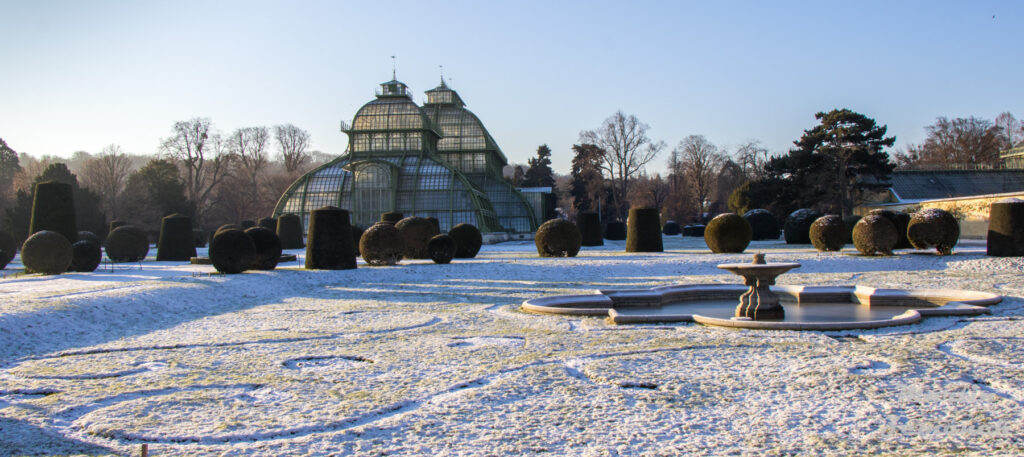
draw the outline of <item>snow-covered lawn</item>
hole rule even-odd
[[[10,264],[0,280],[0,454],[138,454],[141,443],[148,443],[150,455],[821,455],[901,454],[1024,455],[1024,259],[984,257],[984,244],[965,244],[948,258],[903,250],[895,257],[865,258],[845,253],[825,254],[779,242],[756,242],[741,255],[711,255],[700,238],[667,237],[665,254],[625,254],[621,241],[583,250],[577,258],[538,258],[531,241],[486,246],[477,258],[440,266],[424,261],[344,271],[306,271],[300,261],[281,265],[276,271],[227,276],[214,274],[213,267],[154,261],[50,277],[17,274],[19,262]],[[838,333],[730,330],[696,325],[613,326],[600,319],[525,314],[517,307],[523,300],[541,295],[582,293],[601,288],[641,288],[678,283],[739,283],[741,279],[714,267],[719,263],[748,261],[753,251],[766,252],[769,261],[798,261],[804,266],[781,277],[779,284],[837,285],[854,284],[896,288],[962,288],[1006,295],[989,316],[973,318],[929,318],[911,327]]]

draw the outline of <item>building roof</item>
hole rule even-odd
[[[930,171],[897,171],[891,175],[891,189],[895,197],[901,201],[934,199],[995,194],[1024,191],[1024,169],[1004,169],[1000,170],[952,170]]]

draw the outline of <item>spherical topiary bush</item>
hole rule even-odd
[[[586,211],[578,214],[577,219],[577,226],[581,232],[582,246],[599,246],[603,245],[603,238],[599,216],[596,212]]]
[[[843,218],[844,226],[845,224],[847,234],[846,243],[853,243],[852,233],[856,223],[863,217],[858,215],[851,215]]]
[[[953,215],[944,210],[936,208],[927,208],[913,214],[907,228],[907,235],[912,246],[917,249],[926,249],[934,246],[940,255],[949,255],[958,241],[960,230],[958,221]]]
[[[252,269],[261,270],[273,270],[277,265],[282,253],[281,245],[279,237],[271,230],[263,226],[258,225],[249,228],[244,231],[253,241],[256,253]]]
[[[272,217],[264,217],[257,220],[257,225],[268,229],[272,231],[276,232],[277,220]]]
[[[456,244],[455,258],[472,258],[476,256],[482,245],[482,236],[480,231],[474,225],[466,223],[461,223],[451,228],[448,234]]]
[[[310,213],[305,262],[305,268],[310,269],[344,270],[356,268],[355,249],[352,244],[350,216],[347,210],[329,206],[316,209]]]
[[[196,255],[195,241],[193,235],[191,218],[176,213],[164,217],[161,221],[161,227],[158,239],[156,261],[187,261]]]
[[[786,244],[810,244],[809,230],[811,225],[814,221],[822,216],[822,214],[812,209],[805,208],[799,209],[791,213],[787,218],[784,225],[784,236]]]
[[[912,247],[906,234],[910,219],[910,215],[905,213],[882,209],[874,209],[867,214],[872,215],[878,215],[887,218],[893,224],[897,231],[897,235],[898,239],[894,249],[906,249]]]
[[[205,247],[207,243],[207,237],[204,231],[200,229],[193,229],[192,234],[193,241],[194,247],[198,248],[201,247]]]
[[[102,246],[102,241],[97,235],[92,232],[88,231],[78,231],[78,241],[85,240],[92,241],[101,246]]]
[[[242,228],[243,230],[246,229],[250,228],[256,225],[255,221],[251,220],[241,220],[239,224]]]
[[[403,258],[414,259],[423,259],[430,258],[430,254],[428,250],[428,244],[431,238],[439,234],[437,227],[426,218],[413,216],[400,219],[395,225],[402,237],[403,241]]]
[[[987,236],[987,256],[1024,256],[1024,200],[1016,199],[1006,199],[991,204]]]
[[[305,247],[303,240],[303,228],[301,218],[295,214],[290,213],[279,216],[278,223],[276,231],[282,243],[282,249],[299,249]]]
[[[134,262],[143,260],[149,252],[149,242],[146,233],[141,229],[137,227],[129,225],[125,225],[117,228],[108,235],[106,246],[106,253],[108,258],[114,262]]]
[[[69,270],[79,272],[94,272],[102,260],[102,250],[99,243],[91,240],[82,239],[72,244],[72,260]]]
[[[383,265],[395,265],[401,260],[403,247],[401,235],[393,223],[379,222],[364,231],[360,243],[360,253],[367,264],[376,266]]]
[[[616,241],[626,240],[627,236],[627,231],[626,224],[621,221],[610,221],[605,228],[605,239]]]
[[[752,228],[745,218],[734,213],[725,213],[716,216],[707,224],[704,233],[704,241],[713,253],[740,253],[744,251],[751,241],[752,235]]]
[[[219,226],[214,233],[216,234],[218,232],[225,230],[239,230],[244,232],[245,228],[238,224],[225,224],[220,226]]]
[[[108,230],[108,235],[116,229],[122,226],[128,225],[128,223],[124,221],[120,220],[113,220],[109,223]]]
[[[438,264],[449,264],[455,254],[456,246],[454,241],[449,235],[437,235],[432,237],[428,243],[428,251],[431,259]]]
[[[53,181],[39,182],[35,185],[29,229],[30,234],[45,230],[54,231],[63,235],[69,243],[77,241],[76,217],[72,189],[70,184]]]
[[[0,231],[0,269],[5,268],[8,263],[15,257],[17,249],[17,244],[13,237],[5,231]]]
[[[226,274],[239,274],[252,267],[256,262],[257,257],[255,244],[252,238],[242,230],[234,229],[219,230],[211,240],[209,251],[209,257],[212,264],[217,271]]]
[[[853,228],[853,241],[855,248],[864,255],[892,255],[892,250],[896,244],[898,237],[895,226],[887,218],[877,215],[869,215],[860,219]]]
[[[399,212],[386,212],[381,214],[380,222],[384,222],[394,224],[398,222],[404,218],[403,214]]]
[[[661,229],[660,216],[657,208],[630,208],[627,223],[626,252],[663,252],[662,236]]]
[[[743,218],[750,224],[752,231],[752,240],[777,240],[779,237],[779,226],[778,222],[772,213],[764,209],[752,209],[743,214]]]
[[[706,226],[701,224],[691,224],[683,227],[682,232],[682,236],[697,237],[703,237],[705,232]]]
[[[426,219],[431,222],[434,226],[438,234],[441,234],[440,224],[438,219],[435,217],[427,217]]]
[[[815,220],[812,224],[809,230],[809,235],[811,242],[817,250],[821,252],[828,251],[840,251],[846,242],[847,236],[847,230],[842,218],[837,215],[826,215]]]
[[[535,244],[538,252],[541,257],[575,257],[579,251],[581,245],[582,237],[580,232],[576,225],[571,222],[561,219],[552,219],[547,221],[539,227],[535,235]],[[660,238],[660,229],[658,233]]]
[[[73,258],[71,243],[61,234],[54,231],[45,230],[35,233],[26,240],[21,248],[21,256],[22,262],[27,272],[47,274],[59,274],[68,270]]]
[[[677,222],[673,221],[667,221],[662,228],[662,232],[664,235],[671,236],[679,235],[681,232],[681,228]]]
[[[359,244],[364,231],[365,230],[361,227],[355,224],[351,225],[352,233],[352,239],[354,251],[356,256],[361,256],[359,248]]]

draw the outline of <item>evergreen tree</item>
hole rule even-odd
[[[12,202],[13,181],[16,174],[21,170],[17,153],[7,145],[7,143],[0,137],[0,209],[8,208]]]
[[[551,151],[545,143],[537,148],[537,157],[528,160],[529,167],[526,171],[523,181],[522,187],[554,187],[554,175],[550,166],[552,162],[550,161]]]
[[[156,229],[164,216],[175,213],[192,217],[195,209],[185,196],[185,186],[181,179],[178,168],[169,161],[161,159],[153,159],[140,169],[129,176],[126,186],[126,193],[129,197],[127,204],[130,222],[134,225],[149,229]]]
[[[38,182],[55,181],[72,185],[72,190],[76,215],[76,224],[79,230],[89,231],[98,234],[104,234],[106,230],[106,218],[101,208],[100,197],[88,189],[80,186],[76,175],[72,173],[64,163],[53,163],[34,179],[32,189]],[[10,234],[20,240],[24,240],[30,235],[28,232],[31,219],[31,210],[33,198],[32,190],[17,192],[15,205],[5,212],[6,220]]]
[[[604,151],[596,145],[590,144],[572,145],[574,153],[571,165],[570,182],[570,194],[573,199],[573,207],[578,211],[597,211],[604,187],[604,180],[599,167],[603,159]]]

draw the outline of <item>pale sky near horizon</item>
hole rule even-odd
[[[814,112],[846,107],[887,125],[899,148],[924,140],[925,128],[939,116],[993,118],[1005,110],[1024,118],[1022,43],[1024,39],[1024,1],[700,2],[525,1],[521,2],[147,1],[0,1],[5,34],[0,44],[0,137],[18,152],[68,157],[78,149],[95,153],[112,143],[131,153],[154,154],[175,121],[208,116],[224,134],[237,128],[292,123],[312,133],[312,149],[341,155],[348,139],[337,127],[373,97],[378,84],[392,78],[392,55],[396,55],[398,79],[409,85],[419,104],[425,99],[424,91],[438,85],[440,64],[448,81],[492,134],[511,162],[525,163],[542,143],[552,148],[555,171],[568,172],[572,146],[582,130],[594,129],[619,108],[650,125],[649,136],[672,147],[689,134],[700,134],[729,150],[749,139],[758,139],[771,151],[781,153],[815,123]],[[668,155],[666,150],[650,170],[658,172]]]

